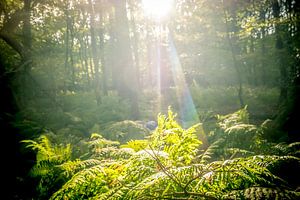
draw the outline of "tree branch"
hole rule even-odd
[[[6,31],[3,31],[3,29],[0,33],[0,38],[2,39],[18,53],[23,59],[25,58],[25,54],[26,54],[22,45],[14,38],[13,38],[12,34],[11,34]]]

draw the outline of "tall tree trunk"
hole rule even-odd
[[[90,85],[91,87],[90,80],[90,76],[88,64],[87,52],[86,48],[87,48],[84,41],[83,40],[85,39],[79,39],[80,43],[80,51],[79,49],[81,63],[82,67],[82,70],[85,71],[87,84],[85,88],[86,91],[89,91]]]
[[[100,29],[99,33],[100,45],[100,58],[101,62],[102,80],[102,84],[103,94],[106,95],[108,94],[107,81],[107,75],[108,77],[106,66],[105,54],[104,41],[104,22],[103,9],[100,9],[100,14],[99,12],[100,18]]]
[[[257,72],[255,58],[254,60],[253,56],[255,52],[254,43],[254,38],[252,35],[250,38],[250,49],[251,59],[252,57],[250,66],[251,70],[251,84],[255,86],[259,85],[258,84],[257,77]]]
[[[74,57],[73,53],[74,41],[74,19],[71,18],[71,16],[69,16],[70,18],[70,27],[69,25],[70,31],[70,38],[71,36],[69,55],[70,53],[70,65],[71,75],[71,79],[72,83],[71,83],[73,91],[74,89],[75,91],[75,82],[76,82],[75,78],[75,74]]]
[[[140,62],[138,50],[139,46],[138,45],[139,39],[138,35],[139,36],[136,29],[136,25],[134,13],[133,5],[130,6],[131,10],[130,14],[131,18],[131,24],[133,35],[133,40],[132,44],[134,56],[135,66],[134,64],[134,69],[136,76],[137,91],[139,91],[141,90],[140,77]],[[132,5],[132,2],[131,3]]]
[[[98,55],[96,38],[95,33],[95,15],[93,2],[90,0],[89,1],[91,11],[90,20],[90,26],[91,40],[92,54],[94,66],[95,74],[95,92],[97,104],[100,105],[101,101],[100,90],[100,86],[99,67],[99,60]]]
[[[263,26],[261,28],[261,62],[262,78],[262,84],[265,85],[267,84],[266,67],[266,59],[265,61],[266,55],[266,29],[264,25],[266,20],[266,12],[264,8],[262,7],[260,11],[260,19],[263,24]]]
[[[225,21],[226,35],[229,45],[231,53],[232,60],[233,62],[234,68],[237,74],[238,84],[238,97],[240,104],[241,108],[243,108],[245,106],[243,98],[243,92],[242,77],[241,73],[236,56],[238,53],[238,48],[236,42],[236,36],[237,32],[236,27],[236,13],[235,8],[232,8],[231,13],[233,30],[234,36],[231,37],[230,35],[230,31],[228,19],[228,15],[225,7],[223,2],[223,9]]]
[[[31,15],[31,0],[24,0],[24,9],[25,13],[23,21],[23,42],[24,48],[28,49],[26,57],[28,58],[26,59],[31,59],[32,41],[32,35],[30,19]],[[26,66],[25,68],[27,70],[28,70]]]
[[[148,82],[151,83],[147,85],[150,86],[151,89],[154,89],[155,87],[154,72],[155,68],[153,66],[153,52],[152,54],[153,43],[151,39],[152,39],[149,33],[150,33],[151,30],[150,30],[148,22],[146,22],[146,37],[147,55],[147,60],[148,78]]]
[[[90,47],[89,37],[87,36],[85,36],[84,39],[85,44],[85,48],[86,52],[85,50],[86,58],[88,63],[90,74],[90,75],[92,82],[95,78],[95,72],[93,62],[93,58],[92,53]]]
[[[24,71],[20,78],[21,93],[20,97],[23,99],[21,103],[25,105],[26,99],[33,97],[34,93],[33,94],[34,90],[29,86],[31,82],[29,77],[30,75],[30,69],[32,65],[32,54],[31,56],[32,48],[32,39],[31,22],[30,17],[31,19],[31,0],[24,0],[24,12],[25,10],[23,21],[23,29],[22,27],[23,34],[23,38],[22,36],[23,42],[23,46],[26,50],[26,54],[23,58],[22,62],[27,64],[22,65],[24,66]]]
[[[126,4],[126,0],[114,0],[115,13],[116,25],[115,27],[116,31],[116,58],[115,63],[118,70],[118,74],[116,77],[118,78],[117,85],[117,89],[120,96],[126,98],[130,100],[132,118],[136,120],[139,116],[139,111],[137,89],[137,79],[133,64],[132,52],[131,47],[129,33],[129,28],[127,15]]]
[[[110,49],[108,56],[107,63],[110,67],[111,71],[112,87],[113,89],[117,90],[118,80],[117,75],[118,77],[118,70],[115,61],[114,53],[116,49],[116,35],[115,37],[116,32],[114,16],[112,12],[110,12],[108,18],[109,16],[109,34],[110,38],[109,43],[109,51]]]
[[[65,12],[66,18],[66,26],[65,47],[65,60],[64,64],[65,69],[64,86],[64,92],[67,92],[68,88],[68,83],[67,83],[69,72],[69,45],[70,31],[70,25],[69,12],[68,5],[65,6],[67,7]]]
[[[282,27],[279,23],[280,17],[280,5],[278,1],[279,0],[272,0],[272,6],[273,16],[275,19],[275,29],[276,45],[275,45],[277,57],[277,62],[279,67],[280,75],[280,91],[279,104],[285,103],[286,98],[287,100],[288,94],[288,75],[286,66],[284,62],[283,53],[284,47],[282,37],[283,30],[282,32]]]

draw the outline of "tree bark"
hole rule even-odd
[[[234,37],[233,39],[230,35],[230,32],[228,18],[227,12],[225,9],[224,3],[223,5],[223,9],[225,21],[226,35],[229,45],[231,53],[232,60],[233,62],[234,68],[237,74],[238,84],[238,98],[240,103],[240,107],[242,108],[245,107],[244,101],[243,98],[243,89],[242,78],[240,69],[238,65],[238,62],[236,58],[237,52],[236,38],[235,38],[236,36],[232,36]],[[234,8],[232,11],[233,25],[233,31],[234,35],[237,33],[236,26],[236,16]]]
[[[261,66],[262,74],[261,81],[263,85],[266,85],[267,83],[266,66],[266,59],[265,61],[266,53],[266,31],[264,26],[266,19],[265,14],[266,16],[266,12],[264,8],[261,8],[260,11],[260,19],[263,24],[263,26],[261,28]]]
[[[66,93],[68,89],[68,83],[67,83],[69,71],[69,41],[70,33],[69,35],[70,25],[69,12],[68,5],[65,6],[67,7],[65,12],[66,22],[66,26],[65,47],[65,60],[64,65],[65,69],[64,86],[63,85],[65,94]]]
[[[117,89],[120,96],[130,100],[132,118],[136,120],[139,116],[139,113],[137,89],[137,79],[136,74],[134,70],[133,63],[132,53],[129,34],[129,28],[127,15],[126,4],[126,0],[114,0],[115,13],[116,27],[115,25],[116,33],[116,56],[115,65],[118,70],[118,76],[114,76],[118,79],[117,81]]]
[[[99,67],[99,59],[98,55],[96,38],[95,31],[95,15],[93,2],[90,0],[89,1],[91,11],[90,16],[90,25],[91,41],[92,53],[94,66],[95,74],[95,93],[96,97],[97,105],[100,105],[101,101],[100,90],[100,86]]]
[[[283,34],[282,27],[279,23],[280,19],[280,5],[278,1],[279,0],[272,0],[272,6],[273,16],[275,19],[275,32],[276,42],[275,46],[277,54],[277,62],[279,67],[280,75],[280,91],[279,104],[284,103],[288,96],[288,77],[287,70],[283,56],[283,52],[284,46],[282,38],[282,32]]]
[[[105,54],[104,41],[104,27],[103,23],[104,23],[103,9],[101,9],[99,13],[100,23],[100,29],[99,33],[100,45],[100,58],[101,62],[102,78],[102,85],[103,93],[104,95],[108,95],[107,80],[107,76],[108,76],[106,66]]]

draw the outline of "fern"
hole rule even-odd
[[[264,200],[283,199],[288,199],[292,200],[300,198],[300,192],[296,192],[287,190],[285,190],[278,188],[255,187],[254,187],[252,187],[242,190],[238,190],[232,191],[227,194],[223,195],[221,199],[249,199]]]
[[[62,176],[61,171],[57,166],[69,160],[71,156],[72,150],[70,144],[66,145],[56,145],[51,143],[49,139],[45,135],[41,135],[36,141],[32,140],[26,140],[20,141],[26,144],[26,147],[36,151],[36,163],[32,168],[29,173],[33,177],[38,178],[39,182],[37,188],[40,198],[46,198],[51,192],[55,190],[62,185],[66,178],[66,177]]]
[[[144,149],[148,146],[148,141],[146,140],[131,140],[126,143],[127,144],[121,145],[121,148],[130,148],[134,150],[136,152],[137,152]]]
[[[150,137],[150,145],[155,149],[161,151],[161,150],[169,154],[169,158],[174,162],[174,165],[180,165],[182,166],[191,163],[191,162],[197,154],[198,148],[202,143],[197,137],[196,130],[202,124],[197,124],[193,126],[188,129],[183,129],[175,120],[176,114],[173,113],[169,106],[168,114],[168,118],[164,115],[158,114],[158,126],[155,130]]]
[[[93,166],[99,165],[103,163],[104,162],[95,159],[91,159],[82,161],[78,159],[74,161],[69,161],[57,166],[58,167],[63,171],[64,176],[70,178],[75,174],[80,171],[84,169],[89,168]]]
[[[247,110],[247,106],[245,106],[245,107],[235,112],[224,116],[220,115],[217,115],[218,123],[219,126],[224,130],[225,130],[235,125],[242,124],[249,124],[249,114]]]
[[[102,166],[98,165],[97,164],[96,166],[86,169],[80,172],[74,176],[59,190],[55,193],[53,195],[50,199],[61,199],[65,198],[70,199],[84,199],[94,194],[96,194],[96,190],[103,191],[107,191],[108,189],[109,188],[105,187],[107,185],[104,179],[106,175],[104,170]],[[84,189],[87,188],[90,187],[89,191]]]
[[[36,158],[37,162],[47,160],[49,161],[62,162],[69,160],[71,156],[71,150],[72,152],[71,145],[69,144],[65,146],[63,145],[52,145],[49,139],[44,135],[42,135],[39,137],[37,142],[33,140],[23,140],[20,142],[27,144],[26,147],[38,152]]]
[[[169,171],[176,177],[178,181],[174,181],[163,171],[157,173],[145,179],[129,192],[129,198],[135,198],[148,199],[152,197],[159,198],[174,198],[179,196],[192,199],[196,199],[200,197],[207,199],[219,199],[231,191],[241,190],[245,190],[252,187],[266,187],[275,188],[277,183],[287,187],[285,190],[288,190],[288,185],[285,181],[273,174],[265,167],[269,165],[271,159],[274,162],[284,158],[280,157],[261,157],[253,156],[255,157],[232,159],[234,160],[219,161],[203,165],[200,164],[177,168],[173,168]]]
[[[220,144],[224,142],[224,140],[222,139],[220,139],[218,140],[213,143],[202,153],[198,155],[195,159],[196,162],[203,164],[207,164],[209,160],[213,159],[212,158],[212,155],[216,153],[218,151]]]
[[[48,154],[42,154],[46,159],[37,166],[37,171],[41,168],[49,171],[40,171],[40,177],[49,174],[56,179],[46,179],[48,185],[40,184],[40,190],[45,189],[51,184],[48,180],[58,180],[57,176],[64,180],[62,186],[49,199],[94,199],[107,200],[130,199],[237,199],[295,199],[299,197],[299,192],[295,192],[298,186],[297,173],[300,168],[300,159],[292,155],[299,150],[299,144],[280,144],[272,145],[277,152],[287,153],[286,156],[279,156],[259,154],[253,156],[253,147],[251,142],[247,143],[243,140],[257,139],[259,128],[247,123],[248,115],[245,107],[240,111],[220,119],[223,125],[216,130],[222,136],[214,142],[203,152],[198,151],[201,143],[195,134],[197,125],[185,130],[175,121],[176,114],[169,109],[168,116],[158,115],[158,127],[147,140],[132,140],[121,146],[116,142],[104,139],[100,134],[93,134],[89,142],[91,153],[88,160],[63,161],[53,162],[57,157],[53,156],[53,145],[44,141],[40,143],[29,142],[27,143],[34,146],[36,150],[49,148],[52,153]]]
[[[86,169],[82,170],[76,174],[67,182],[62,186],[62,188],[53,194],[50,199],[85,199],[96,196],[101,193],[105,193],[109,191],[111,187],[115,187],[120,184],[117,178],[124,170],[124,166],[119,163],[113,162],[111,163],[106,163],[106,166],[100,165],[96,165]]]
[[[111,146],[118,146],[120,143],[116,141],[106,140],[108,139],[103,138],[100,134],[96,133],[92,133],[94,134],[91,134],[90,141],[88,143],[90,147],[95,148],[101,148]]]

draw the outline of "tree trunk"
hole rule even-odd
[[[116,50],[115,48],[116,56],[115,64],[119,74],[115,77],[119,80],[117,80],[117,88],[118,92],[121,97],[125,98],[130,99],[132,119],[138,119],[139,115],[137,88],[137,79],[133,64],[132,52],[131,47],[129,33],[129,28],[127,14],[126,5],[126,1],[122,0],[114,0],[115,13],[116,27],[115,25],[116,33]]]
[[[225,21],[226,35],[229,45],[231,53],[232,60],[233,62],[234,68],[237,74],[238,84],[238,98],[240,103],[240,107],[242,108],[245,106],[243,98],[243,92],[242,77],[241,73],[236,56],[238,52],[238,48],[236,42],[236,36],[235,36],[237,32],[236,27],[236,14],[234,9],[232,8],[231,15],[232,13],[232,19],[234,36],[231,37],[229,32],[230,32],[229,24],[228,20],[227,11],[225,10],[224,3],[223,5],[223,9]]]
[[[80,43],[80,51],[79,49],[81,63],[82,67],[82,70],[85,71],[87,84],[85,87],[85,90],[88,91],[89,91],[90,85],[91,87],[90,81],[91,83],[90,79],[90,75],[88,65],[88,61],[86,49],[87,48],[84,41],[83,40],[85,39],[79,39]]]
[[[71,18],[71,16],[69,16],[70,18],[70,27],[69,25],[70,31],[70,36],[71,38],[69,54],[70,54],[70,62],[71,78],[71,83],[72,81],[71,85],[73,90],[75,90],[75,82],[76,82],[75,78],[75,74],[74,57],[73,53],[74,41],[74,19]]]
[[[139,72],[140,66],[140,62],[138,50],[139,47],[138,44],[139,39],[138,34],[136,30],[136,24],[134,14],[133,6],[130,6],[131,10],[130,17],[131,15],[131,24],[133,35],[133,40],[132,45],[134,56],[135,65],[133,66],[135,67],[134,69],[136,76],[137,91],[139,91],[141,90],[140,77],[140,70]]]
[[[280,16],[280,5],[278,1],[279,0],[273,0],[272,2],[272,6],[273,16],[275,19],[275,29],[276,45],[275,45],[277,57],[277,62],[279,67],[280,75],[280,91],[279,104],[280,104],[284,103],[288,96],[288,77],[287,70],[283,56],[283,51],[284,47],[282,37],[282,33],[283,33],[281,25],[279,24]]]
[[[100,43],[100,58],[101,62],[102,78],[102,84],[103,94],[106,95],[108,94],[107,81],[107,75],[108,77],[106,66],[105,54],[104,43],[104,28],[103,21],[104,19],[103,14],[103,10],[101,9],[99,14],[100,16],[100,29],[99,33]]]
[[[66,33],[65,40],[65,64],[64,62],[65,67],[65,71],[64,86],[63,85],[64,89],[64,92],[67,92],[68,88],[68,83],[67,83],[69,71],[69,36],[70,38],[69,32],[70,28],[69,15],[69,11],[67,7],[65,12],[66,18],[66,31],[65,35]]]
[[[265,61],[266,55],[266,31],[264,26],[262,26],[261,29],[261,64],[262,76],[261,81],[262,79],[262,84],[265,85],[267,84],[266,67],[266,59]],[[260,20],[261,20],[264,25],[266,20],[265,16],[266,14],[266,13],[264,8],[261,8],[260,13]]]
[[[25,12],[23,20],[23,29],[22,27],[23,35],[22,39],[23,47],[25,50],[26,48],[25,54],[23,58],[22,63],[26,63],[27,64],[23,64],[24,68],[23,73],[22,72],[19,74],[20,78],[20,83],[19,83],[21,91],[20,92],[20,97],[23,105],[26,106],[25,103],[29,98],[33,98],[34,94],[34,91],[31,86],[31,82],[29,77],[30,75],[30,69],[32,65],[32,57],[31,53],[32,49],[32,35],[30,18],[31,16],[31,0],[24,0],[24,8],[23,8]]]
[[[92,54],[94,66],[95,74],[95,92],[97,104],[100,105],[101,101],[100,90],[100,86],[99,67],[99,61],[97,49],[97,45],[95,33],[95,17],[94,6],[91,0],[89,0],[90,7],[91,11],[90,20],[90,26],[91,40]]]

